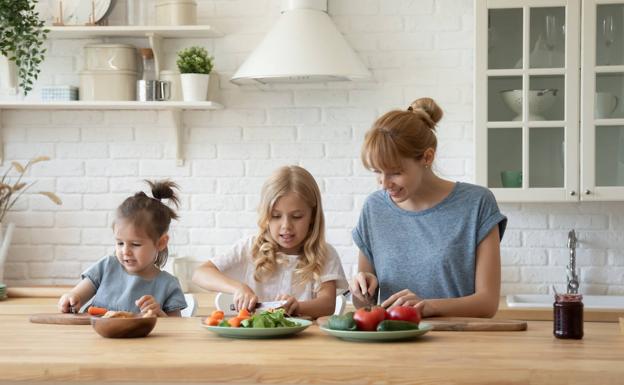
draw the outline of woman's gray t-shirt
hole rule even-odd
[[[141,309],[135,305],[135,301],[145,295],[152,295],[161,306],[162,310],[166,313],[186,308],[187,306],[184,296],[177,278],[165,271],[161,271],[155,278],[148,280],[136,275],[128,274],[123,267],[117,260],[115,256],[105,256],[83,273],[82,278],[88,278],[97,290],[91,305],[112,310],[139,313]]]
[[[404,210],[396,205],[385,190],[376,191],[367,197],[357,225],[352,234],[355,243],[372,264],[380,284],[380,297],[382,301],[398,291],[408,289],[424,299],[463,297],[475,293],[475,263],[477,246],[497,224],[502,239],[508,219],[500,213],[494,195],[485,187],[457,182],[449,195],[434,207],[418,212]]]

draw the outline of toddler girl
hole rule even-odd
[[[237,308],[253,310],[258,301],[286,300],[284,307],[287,314],[315,317],[333,314],[335,306],[336,295],[348,286],[338,255],[334,248],[325,241],[324,219],[319,188],[311,174],[303,168],[296,166],[287,166],[279,169],[265,182],[261,194],[257,235],[242,239],[225,254],[211,259],[200,266],[194,274],[193,282],[206,289],[234,294],[234,302]]]
[[[179,200],[173,189],[178,187],[174,182],[168,181],[153,182],[145,181],[150,185],[153,197],[149,197],[141,191],[128,198],[118,207],[112,228],[116,241],[115,255],[105,256],[83,273],[81,282],[60,298],[58,305],[60,312],[69,312],[79,309],[93,297],[92,306],[105,308],[109,310],[149,313],[159,316],[180,316],[180,311],[187,306],[177,278],[160,269],[165,265],[168,255],[169,227],[171,220],[179,218],[176,212],[163,203],[161,199],[170,199],[178,208]]]

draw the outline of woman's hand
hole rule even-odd
[[[149,295],[144,295],[134,302],[139,307],[142,314],[146,314],[150,312],[160,317],[167,316],[161,308],[161,305],[157,302],[153,296]]]
[[[355,275],[350,284],[350,291],[352,295],[362,302],[366,303],[370,303],[375,294],[376,290],[378,286],[378,282],[377,277],[373,274],[369,272],[360,272]]]
[[[82,306],[81,300],[80,296],[74,293],[70,292],[62,295],[58,303],[58,308],[60,312],[65,313],[77,313]]]
[[[414,293],[407,289],[405,289],[396,293],[395,293],[384,301],[381,305],[382,307],[387,308],[394,306],[415,306],[423,302],[423,299]],[[424,303],[420,305],[421,309],[424,305]]]
[[[287,315],[291,316],[299,314],[298,313],[299,307],[300,305],[298,300],[294,297],[290,295],[282,294],[283,295],[278,295],[275,300],[278,301],[286,301],[286,302],[282,307],[285,311]]]
[[[248,286],[242,283],[240,288],[234,292],[233,300],[237,311],[239,311],[242,309],[246,309],[253,312],[258,301],[258,297],[252,289]]]

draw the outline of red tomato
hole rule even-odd
[[[375,331],[378,324],[386,318],[386,312],[384,308],[379,306],[375,306],[371,308],[361,308],[356,311],[353,318],[356,323],[358,330],[363,331]]]
[[[394,306],[387,310],[389,320],[394,320],[405,321],[418,324],[421,320],[421,316],[420,311],[415,308],[411,306]]]

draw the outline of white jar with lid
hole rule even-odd
[[[169,26],[184,25],[195,25],[197,22],[197,5],[195,0],[158,0],[156,4],[156,25],[165,25]]]

